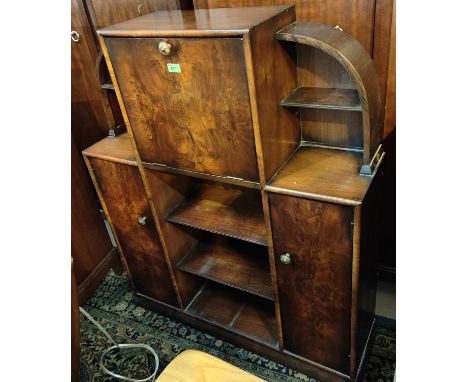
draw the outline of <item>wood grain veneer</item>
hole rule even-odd
[[[94,158],[90,158],[89,162],[92,169],[117,236],[135,287],[137,291],[168,304],[177,305],[176,297],[158,236],[156,230],[141,178],[137,168],[124,164]],[[145,225],[139,224],[139,218],[146,217]]]
[[[301,146],[270,183],[264,188],[268,191],[343,204],[354,205],[361,204],[373,178],[359,175],[361,161],[361,154],[357,152],[315,147]]]
[[[351,226],[354,208],[281,195],[269,194],[270,206],[278,282],[279,288],[285,349],[338,371],[349,374],[349,361],[351,345],[350,325],[351,321],[351,284],[353,249]],[[282,253],[289,253],[291,257],[291,264],[284,264],[279,260]]]
[[[105,138],[83,151],[83,154],[91,158],[96,158],[119,163],[135,166],[137,165],[130,139],[126,132],[115,137],[110,136]]]

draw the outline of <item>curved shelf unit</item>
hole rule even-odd
[[[325,89],[306,87],[298,87],[280,103],[285,106],[341,110],[349,110],[360,111],[362,115],[363,145],[362,163],[359,174],[370,176],[382,157],[381,145],[382,135],[382,111],[378,76],[372,59],[363,46],[350,35],[332,27],[320,24],[303,22],[295,22],[275,34],[278,40],[293,42],[309,46],[320,50],[338,61],[355,81],[356,90],[348,89]]]

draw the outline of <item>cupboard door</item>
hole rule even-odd
[[[137,167],[96,159],[90,158],[90,163],[94,173],[121,247],[135,286],[136,291],[152,298],[176,306],[176,297],[162,249],[157,233],[142,181]]]
[[[351,224],[353,217],[353,209],[349,207],[275,194],[269,194],[272,227],[284,342],[285,349],[303,357],[349,375],[349,368],[351,317],[351,296],[352,242]]]
[[[258,171],[251,117],[249,97],[242,38],[164,38],[170,45],[169,55],[161,54],[158,47],[163,40],[158,38],[106,38],[106,44],[142,161],[210,174],[235,177],[258,182]]]

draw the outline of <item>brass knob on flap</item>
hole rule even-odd
[[[280,260],[283,264],[287,264],[286,265],[291,263],[291,255],[289,253],[285,253],[280,255]]]
[[[169,55],[171,50],[171,45],[164,41],[161,41],[158,46],[160,53],[165,56]]]
[[[147,217],[145,216],[141,217],[138,217],[138,223],[142,225],[146,225]]]

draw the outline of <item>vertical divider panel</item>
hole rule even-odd
[[[257,26],[244,36],[244,46],[253,126],[261,189],[262,204],[267,235],[268,250],[271,278],[273,287],[278,336],[278,345],[280,350],[284,350],[278,289],[268,199],[264,187],[268,181],[284,163],[300,143],[300,131],[299,120],[287,110],[280,106],[281,99],[297,87],[295,58],[275,39],[275,32],[288,25],[295,20],[295,13],[294,8],[289,8],[270,20]],[[271,49],[265,49],[266,45]]]

